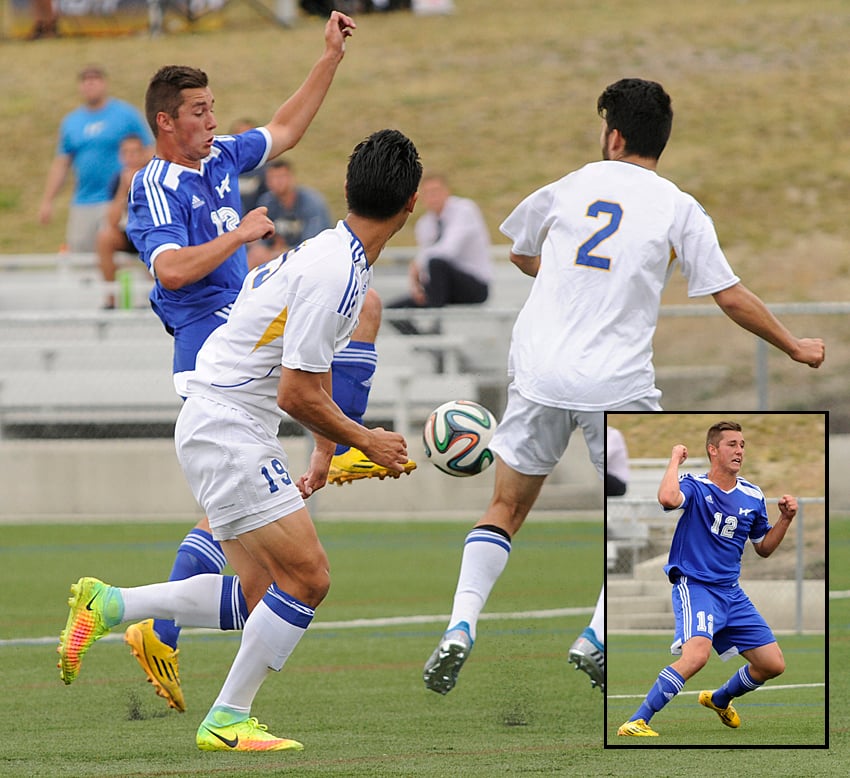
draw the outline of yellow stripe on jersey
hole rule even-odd
[[[272,342],[283,334],[286,324],[288,308],[284,308],[272,321],[267,328],[262,336],[254,346],[253,351],[255,351],[262,346]]]
[[[668,264],[668,268],[677,258],[677,257],[675,249],[671,247],[670,254],[670,258]]]

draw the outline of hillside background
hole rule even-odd
[[[850,299],[850,113],[847,74],[850,69],[850,5],[844,0],[717,0],[711,4],[585,0],[457,0],[454,16],[422,18],[405,12],[363,15],[327,101],[304,139],[292,154],[301,181],[324,192],[336,217],[345,215],[341,184],[348,154],[356,142],[378,127],[395,126],[413,137],[427,167],[447,172],[456,192],[479,202],[497,243],[499,223],[526,193],[599,156],[596,97],[607,84],[627,75],[658,79],[672,95],[675,113],[673,136],[658,171],[698,198],[712,216],[731,263],[746,284],[768,302],[843,301]],[[61,117],[78,104],[76,73],[86,61],[101,62],[110,73],[112,93],[141,106],[148,78],[163,63],[185,63],[203,68],[210,75],[221,131],[243,115],[264,123],[281,101],[299,85],[322,48],[322,19],[303,16],[292,30],[273,26],[243,3],[232,2],[220,29],[177,34],[3,42],[0,109],[5,168],[0,184],[0,253],[52,252],[62,244],[68,191],[62,196],[53,224],[40,226],[36,214]],[[663,320],[655,342],[659,364],[717,365],[715,380],[697,379],[666,391],[665,407],[681,409],[752,408],[752,338],[721,318]],[[849,363],[846,316],[787,318],[795,333],[826,337],[828,361],[819,372],[795,365],[777,352],[770,356],[772,408],[832,411],[831,430],[850,431],[847,374]],[[664,303],[686,303],[683,282],[673,280]],[[395,246],[414,243],[410,226],[394,240]]]

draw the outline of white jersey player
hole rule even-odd
[[[210,334],[187,378],[186,395],[174,436],[181,466],[245,592],[259,592],[258,600],[234,617],[234,589],[226,576],[206,574],[149,586],[118,588],[86,576],[72,586],[71,611],[59,646],[61,677],[70,684],[78,675],[82,658],[93,642],[122,622],[155,616],[182,624],[225,629],[244,619],[242,643],[218,697],[198,729],[195,742],[201,750],[257,751],[301,749],[299,741],[273,735],[250,714],[254,698],[271,669],[280,670],[302,637],[329,588],[329,563],[303,499],[325,484],[336,441],[356,446],[378,464],[400,472],[408,460],[404,436],[380,428],[369,429],[346,417],[332,399],[330,368],[334,351],[346,345],[369,287],[371,268],[388,240],[404,226],[415,204],[423,168],[414,144],[399,131],[382,129],[357,145],[349,159],[345,188],[349,212],[344,222],[248,274],[227,322]],[[316,443],[306,474],[295,482],[276,431],[283,411],[314,432]]]
[[[796,339],[735,276],[720,249],[711,220],[694,199],[654,172],[672,128],[671,100],[660,84],[640,79],[624,79],[606,88],[596,104],[602,120],[601,142],[603,161],[590,164],[528,196],[503,223],[500,230],[512,240],[511,261],[536,281],[514,327],[509,358],[510,383],[507,406],[490,446],[496,455],[494,495],[483,517],[466,537],[453,607],[447,629],[422,672],[426,687],[443,694],[451,690],[475,640],[477,621],[491,590],[507,563],[512,539],[535,502],[544,481],[566,451],[572,431],[580,425],[593,462],[601,477],[604,472],[605,410],[660,411],[652,363],[652,342],[662,290],[677,262],[687,279],[689,296],[712,295],[725,313],[740,325],[769,341],[796,360],[818,368],[825,355],[821,339]],[[569,661],[590,675],[592,684],[604,690],[604,588],[590,624],[569,650]]]
[[[526,399],[552,407],[586,411],[611,409],[634,400],[656,401],[661,395],[655,388],[652,360],[652,340],[656,326],[662,292],[677,263],[687,280],[689,297],[704,296],[729,288],[739,281],[721,251],[712,221],[695,199],[650,169],[617,161],[593,162],[528,196],[508,217],[499,229],[513,241],[513,254],[540,258],[540,265],[528,299],[518,317],[512,335],[509,368],[518,391]]]

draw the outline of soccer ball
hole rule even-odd
[[[457,400],[442,404],[431,413],[423,428],[423,439],[426,457],[441,471],[454,476],[465,477],[479,474],[493,462],[493,456],[489,444],[497,425],[495,417],[488,409],[473,401]]]

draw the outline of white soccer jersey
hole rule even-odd
[[[695,199],[649,169],[619,161],[602,161],[589,164],[523,199],[499,229],[513,241],[513,253],[541,257],[540,268],[528,298],[514,325],[508,366],[520,393],[528,399],[549,406],[578,410],[607,410],[655,392],[652,346],[662,291],[677,261],[686,279],[690,297],[714,294],[738,282],[719,245],[712,221]]]
[[[277,404],[277,387],[282,366],[312,372],[325,372],[330,369],[334,353],[346,345],[355,326],[371,281],[371,274],[362,243],[341,220],[335,228],[326,230],[273,260],[250,271],[232,308],[228,321],[211,334],[199,351],[195,370],[184,374],[186,386],[177,386],[178,392],[187,395],[203,395],[248,412],[276,434],[282,413]]]

